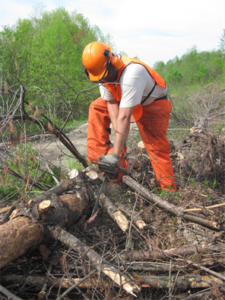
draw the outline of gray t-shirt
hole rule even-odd
[[[132,107],[136,105],[141,103],[141,102],[147,95],[152,89],[155,83],[154,79],[150,75],[144,66],[140,64],[135,63],[127,66],[123,72],[119,80],[122,95],[120,104],[120,108]],[[144,102],[143,106],[149,105],[151,103],[157,98],[165,96],[167,93],[167,88],[163,88],[158,85],[156,85],[150,97]],[[100,84],[100,93],[102,98],[107,101],[111,101],[115,99],[114,95],[102,84]]]

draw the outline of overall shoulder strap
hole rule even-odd
[[[156,81],[152,89],[148,94],[142,101],[141,103],[143,106],[143,104],[150,96],[155,88],[156,84],[157,85]]]

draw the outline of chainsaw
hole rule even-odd
[[[95,214],[98,209],[99,205],[99,199],[101,194],[105,192],[108,181],[111,181],[121,183],[123,175],[128,175],[128,160],[126,152],[126,146],[121,152],[119,161],[118,162],[115,166],[102,162],[98,162],[98,166],[101,172],[102,170],[104,178],[104,179],[99,191],[98,196],[95,203],[91,216]],[[111,148],[108,152],[107,154],[109,154],[113,153],[113,148]]]

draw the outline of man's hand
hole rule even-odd
[[[100,156],[99,159],[104,163],[106,163],[110,165],[115,166],[118,162],[120,158],[120,156],[116,154],[113,153],[108,155],[102,156]]]

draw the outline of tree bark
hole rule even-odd
[[[151,260],[164,258],[169,257],[182,256],[194,254],[203,254],[210,251],[223,251],[225,248],[225,246],[221,245],[196,245],[192,246],[187,246],[180,248],[176,249],[164,250],[142,251],[131,251],[123,252],[120,257],[124,260],[132,261]]]
[[[171,281],[168,276],[140,276],[136,274],[135,277],[135,281],[139,284],[147,284],[151,287],[159,288],[161,289],[165,289],[169,288],[170,285],[172,287],[177,286],[175,287],[181,290],[187,290],[195,288],[203,288],[210,287],[213,285],[211,284],[216,284],[223,285],[223,281],[222,280],[210,275],[203,276],[192,274],[188,275],[180,276],[175,280],[176,276],[172,276]]]
[[[122,212],[113,204],[111,200],[102,193],[100,196],[99,201],[100,206],[107,211],[107,212],[110,216],[117,224],[121,229],[124,233],[125,232],[128,230],[129,226],[129,222],[128,220]]]
[[[125,213],[125,214],[129,216],[137,226],[140,229],[144,229],[146,225],[146,223],[142,220],[141,215],[144,212],[142,211],[135,211],[134,209],[134,211],[127,206],[121,203],[118,203],[118,209],[119,209]]]
[[[42,225],[38,224],[34,224],[30,218],[23,216],[21,216],[10,221],[0,226],[0,269],[7,264],[20,256],[25,253],[29,249],[36,246],[41,243],[44,237],[44,231]]]
[[[2,280],[7,281],[11,281],[15,283],[20,283],[24,280],[27,284],[32,285],[39,287],[41,287],[45,284],[46,276],[36,275],[32,275],[25,277],[22,275],[11,274],[9,275],[5,275],[1,277]],[[80,281],[83,278],[57,278],[50,275],[49,276],[47,283],[48,288],[49,287],[53,285],[56,287],[61,287],[67,289],[73,285],[74,284]],[[98,278],[98,276],[92,275],[90,278],[79,284],[79,287],[83,289],[89,289],[91,285],[95,287],[96,286],[103,290],[110,287],[109,283],[105,280],[101,278]]]
[[[0,226],[0,268],[22,255],[29,249],[37,246],[44,240],[45,226],[52,225],[62,224],[66,227],[76,223],[83,214],[87,206],[88,202],[78,191],[74,194],[65,194],[55,200],[51,200],[51,210],[49,210],[47,214],[38,212],[40,213],[37,217],[38,223],[35,223],[35,220],[32,220],[33,216],[31,213],[26,216],[17,214],[25,214],[29,207],[23,209],[17,210],[17,213],[12,220]],[[40,204],[35,204],[38,209],[39,205]]]

